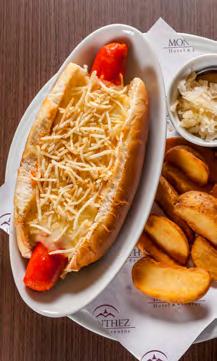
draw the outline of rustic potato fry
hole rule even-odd
[[[174,205],[175,205],[178,198],[178,194],[174,188],[163,175],[160,178],[158,187],[155,199],[160,205],[161,206],[165,203],[167,203],[169,208]]]
[[[171,184],[169,183],[165,177],[161,176],[160,179],[156,196],[155,200],[170,219],[180,226],[186,235],[188,240],[192,242],[194,238],[194,236],[193,232],[184,220],[183,220],[177,215],[175,211],[175,207],[174,207],[178,199],[178,194]]]
[[[180,265],[179,265],[174,261],[155,244],[146,233],[143,233],[140,237],[139,242],[138,240],[137,246],[141,252],[150,254],[155,260],[160,261],[169,266],[174,266],[172,267],[179,266],[180,268]]]
[[[135,287],[147,295],[167,302],[184,303],[194,302],[200,298],[206,293],[210,286],[211,278],[209,274],[206,270],[198,268],[172,267],[168,266],[161,262],[158,262],[149,257],[144,257],[135,263],[132,270],[132,279]]]
[[[150,237],[170,256],[176,261],[181,264],[185,264],[187,260],[189,253],[189,245],[186,237],[184,233],[180,227],[172,221],[165,217],[157,215],[151,214],[145,226],[145,230]]]
[[[209,168],[209,173],[210,171],[209,177],[209,181],[212,182],[217,183],[217,155],[215,151],[210,149],[195,145],[191,144],[192,148],[193,148],[202,155],[203,158],[206,162]]]
[[[210,194],[216,198],[217,198],[217,183],[215,184],[214,185],[211,190],[210,193]]]
[[[196,151],[190,147],[185,145],[179,145],[181,146],[176,146],[171,149],[166,153],[165,160],[174,165],[178,168],[182,170],[187,176],[191,180],[197,184],[202,186],[207,184],[209,176],[209,169],[206,163],[202,160],[202,156]]]
[[[172,137],[167,139],[166,144],[166,152],[172,148],[176,146],[185,145],[187,145],[191,147],[196,150],[199,154],[201,154],[204,159],[206,162],[209,168],[210,173],[209,176],[209,181],[212,182],[217,183],[217,156],[216,152],[210,149],[203,147],[195,145],[185,140],[184,138],[180,137]]]
[[[167,162],[165,162],[163,166],[162,173],[162,174],[174,187],[180,194],[193,190],[200,191],[210,191],[210,190],[212,186],[208,184],[204,187],[199,186],[195,183],[190,180],[182,171]]]
[[[208,271],[213,279],[217,281],[217,250],[204,238],[200,236],[197,236],[191,250],[192,259],[195,266],[202,268]]]
[[[179,196],[178,200],[175,206],[176,212],[182,219],[186,221],[191,228],[196,232],[206,238],[215,245],[217,245],[217,199],[211,195],[204,192],[191,191],[183,194]]]
[[[179,193],[184,193],[191,190],[196,189],[197,191],[199,187],[188,179],[179,169],[170,164],[166,162],[163,164],[162,174],[175,188]]]

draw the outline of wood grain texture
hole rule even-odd
[[[213,0],[79,0],[0,0],[0,82],[1,86],[0,107],[0,185],[4,180],[4,173],[8,151],[14,132],[25,109],[42,85],[54,74],[65,58],[77,43],[89,33],[100,26],[112,23],[126,23],[145,31],[161,16],[178,31],[192,33],[212,38],[217,40],[217,29],[216,25],[217,11],[217,1]],[[34,313],[24,305],[15,288],[12,277],[9,260],[7,236],[1,233],[0,238],[0,361],[65,361],[69,360],[78,361],[129,361],[135,359],[117,343],[106,340],[83,329],[67,319],[47,319]],[[217,341],[210,341],[199,345],[192,346],[181,361],[215,361],[217,357]]]

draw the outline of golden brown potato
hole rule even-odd
[[[197,236],[194,243],[192,247],[191,253],[193,262],[196,266],[204,269],[208,271],[213,279],[217,281],[217,250],[204,238],[200,236]]]
[[[172,267],[166,265],[161,262],[157,262],[149,257],[144,257],[135,263],[132,270],[132,279],[135,287],[147,295],[167,302],[180,303],[187,303],[196,301],[206,293],[210,286],[211,278],[209,274],[206,270],[198,268]]]
[[[188,178],[182,171],[167,162],[165,162],[163,166],[162,173],[162,174],[175,188],[178,192],[182,194],[191,190],[201,190],[201,188],[189,179]]]
[[[160,178],[158,187],[155,200],[158,202],[161,207],[166,203],[167,204],[169,208],[174,205],[175,205],[178,198],[178,194],[174,188],[163,175]]]
[[[172,148],[176,146],[185,145],[187,145],[191,147],[197,151],[201,155],[208,165],[210,173],[209,176],[209,181],[212,182],[217,183],[217,156],[216,152],[208,148],[203,147],[195,145],[185,140],[184,138],[180,137],[171,137],[166,140],[166,152]]]
[[[175,205],[178,199],[178,194],[171,184],[169,183],[165,177],[161,176],[160,179],[157,191],[155,200],[170,219],[180,226],[186,235],[187,239],[191,242],[193,242],[194,237],[194,233],[193,232],[184,220],[183,220],[176,214],[175,209]]]
[[[173,266],[173,267],[177,266],[181,266],[174,261],[156,245],[146,233],[143,233],[140,237],[139,242],[138,240],[137,246],[142,253],[147,253],[151,255],[155,260],[160,261],[169,266]]]
[[[206,238],[210,241],[215,245],[217,245],[217,199],[211,195],[204,192],[191,191],[183,194],[179,196],[178,200],[175,206],[176,212],[183,220],[185,220],[194,231]]]
[[[187,260],[189,253],[189,245],[186,237],[184,233],[180,227],[172,221],[165,217],[153,214],[151,214],[145,226],[145,230],[152,239],[166,252],[176,261],[181,264],[185,264]]]
[[[209,184],[208,184],[203,187],[200,186],[193,182],[179,169],[171,164],[167,162],[165,162],[163,166],[162,173],[162,174],[174,187],[177,191],[177,192],[181,194],[192,190],[200,191],[209,192],[213,185]]]
[[[209,176],[209,169],[206,163],[202,159],[201,155],[196,151],[190,147],[185,145],[180,145],[174,147],[167,152],[165,158],[167,162],[171,163],[184,172],[188,178],[197,184],[202,186],[207,184]]]

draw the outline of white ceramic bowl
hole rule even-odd
[[[176,112],[171,112],[171,105],[176,101],[178,94],[177,87],[180,81],[184,79],[188,76],[193,72],[197,72],[204,69],[208,68],[212,66],[217,66],[217,54],[205,54],[194,58],[185,64],[175,75],[170,83],[167,98],[167,103],[169,115],[172,123],[177,132],[184,138],[190,142],[201,146],[210,147],[217,147],[217,140],[211,141],[207,141],[202,139],[198,136],[194,135],[189,132],[185,128],[181,127],[179,118]]]
[[[64,281],[60,282],[50,291],[43,293],[34,292],[24,287],[23,279],[26,263],[21,257],[16,244],[14,226],[12,221],[9,239],[11,265],[15,282],[19,292],[26,304],[38,313],[51,317],[58,317],[74,313],[89,303],[107,286],[123,265],[136,243],[142,231],[152,206],[161,170],[163,160],[166,134],[165,105],[164,87],[160,68],[154,52],[141,32],[129,26],[116,24],[104,27],[91,34],[76,47],[61,67],[60,73],[68,62],[72,61],[81,65],[86,64],[91,64],[98,49],[106,43],[117,39],[126,41],[130,47],[126,78],[127,82],[134,76],[140,76],[146,83],[150,98],[150,131],[144,168],[138,190],[132,206],[116,241],[110,250],[101,260],[77,273],[70,273]],[[6,183],[10,184],[11,192],[14,192],[15,176],[14,170],[18,168],[22,153],[28,133],[43,98],[48,93],[56,78],[56,75],[42,88],[26,111],[17,130],[11,146],[6,172]]]

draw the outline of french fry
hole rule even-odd
[[[192,259],[195,266],[202,268],[208,271],[213,279],[217,281],[217,250],[204,238],[200,236],[197,236],[191,250]]]
[[[179,193],[184,193],[191,190],[199,190],[199,187],[188,179],[185,174],[178,169],[172,165],[166,162],[163,164],[162,174],[175,188]]]
[[[191,242],[192,242],[194,238],[194,234],[193,232],[184,220],[176,214],[175,209],[175,205],[178,199],[178,194],[171,184],[169,183],[165,177],[161,176],[160,179],[156,195],[155,200],[169,218],[181,227],[190,243]]]
[[[174,188],[163,175],[160,178],[158,187],[155,199],[160,205],[161,207],[165,202],[168,206],[166,207],[169,208],[175,205],[178,198],[178,194]]]
[[[214,151],[210,149],[204,147],[198,146],[187,141],[184,138],[180,137],[171,137],[166,140],[166,152],[170,150],[172,148],[176,146],[185,145],[189,146],[196,150],[202,156],[206,162],[209,168],[210,173],[209,174],[209,182],[213,183],[217,183],[217,156],[216,151]]]
[[[140,238],[137,245],[140,250],[146,256],[134,264],[132,272],[133,285],[145,294],[167,302],[182,303],[193,302],[201,297],[207,292],[212,279],[217,280],[217,250],[212,245],[217,246],[217,159],[215,151],[191,144],[181,137],[167,138],[165,160],[157,191],[155,200],[169,218],[162,216],[151,214],[145,226],[145,231]],[[181,265],[186,264],[190,252],[188,241],[192,242],[195,232],[199,234],[196,238],[191,250],[192,261],[196,267],[186,268]]]
[[[202,236],[206,238],[216,246],[217,246],[217,199],[211,195],[204,192],[191,191],[183,194],[179,196],[178,200],[175,206],[176,212],[182,219],[186,221],[191,228],[196,232]]]
[[[138,240],[137,246],[142,253],[147,253],[151,255],[155,260],[160,261],[169,266],[173,266],[173,267],[177,266],[181,266],[174,261],[155,244],[146,233],[143,233],[140,237],[139,242]]]
[[[174,267],[168,266],[161,262],[158,262],[149,257],[144,257],[135,263],[132,270],[132,279],[135,287],[147,295],[167,302],[180,303],[187,303],[196,301],[206,293],[210,286],[211,278],[209,274],[206,270],[195,267],[196,268]]]
[[[184,233],[180,227],[175,223],[167,218],[166,217],[153,214],[152,213],[149,217],[147,222],[145,226],[145,230],[150,237],[170,256],[176,261],[181,264],[185,264],[187,260],[189,253],[189,245],[186,237]]]
[[[181,194],[192,190],[199,191],[210,191],[210,190],[212,186],[209,183],[207,186],[203,187],[198,186],[197,184],[193,182],[180,170],[171,164],[167,162],[165,162],[163,166],[162,173],[162,174],[174,187],[177,191],[177,192]]]
[[[213,183],[217,183],[217,156],[216,151],[203,147],[191,144],[192,148],[193,148],[201,154],[203,158],[206,162],[209,168],[209,182]]]
[[[202,160],[202,156],[196,151],[190,147],[185,145],[178,145],[167,151],[165,158],[166,161],[174,165],[185,173],[188,178],[192,181],[201,186],[207,184],[209,176],[209,169],[206,163]]]

